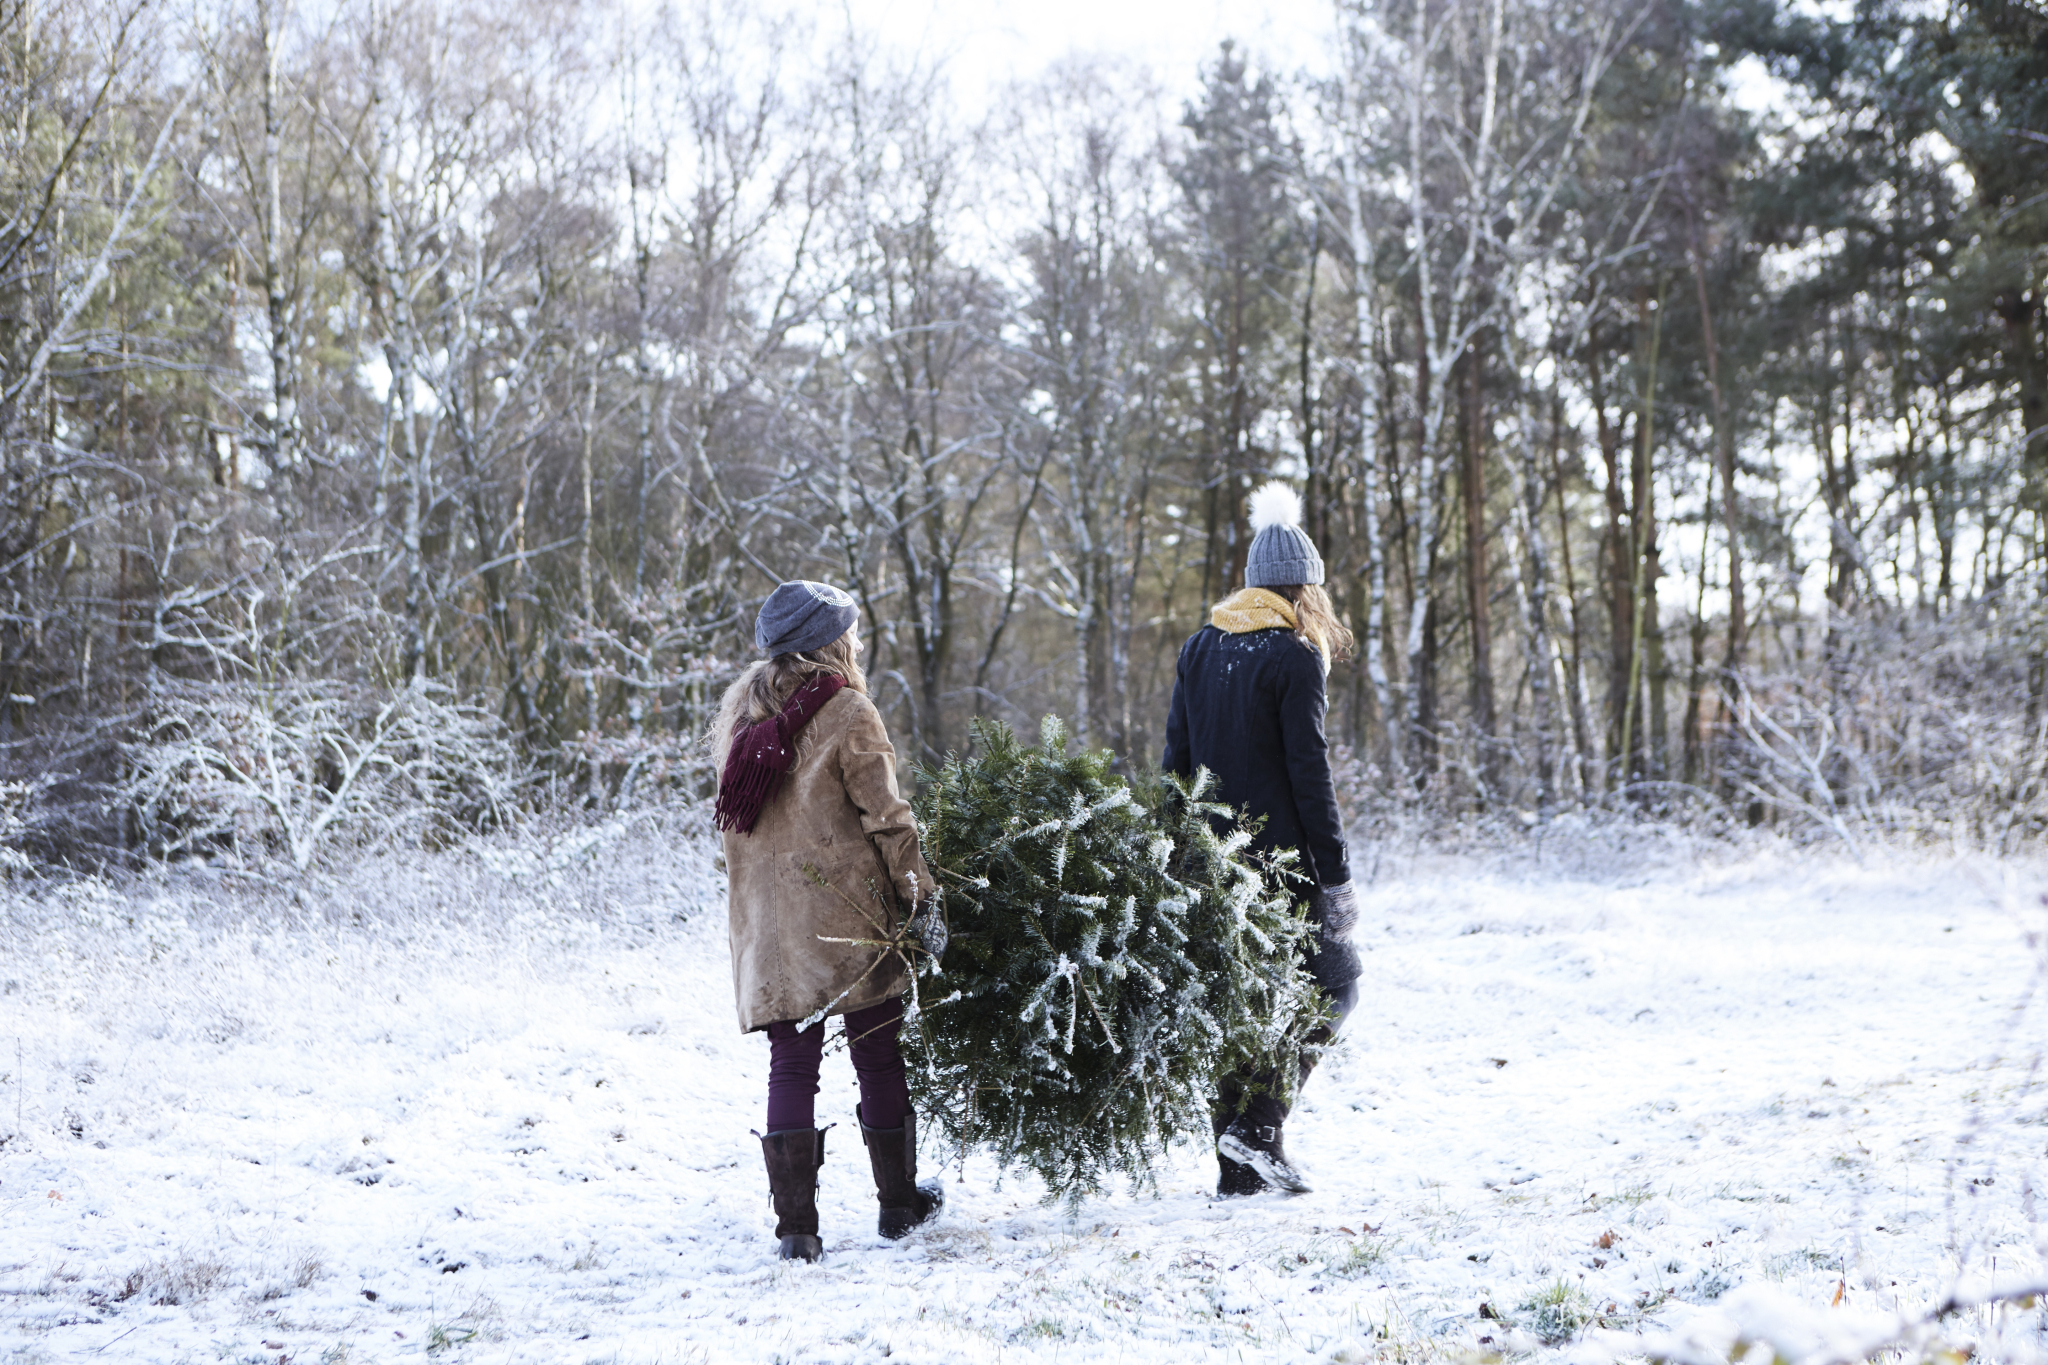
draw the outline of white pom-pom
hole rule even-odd
[[[1271,481],[1252,492],[1249,501],[1250,526],[1255,534],[1273,526],[1300,526],[1302,512],[1302,501],[1300,496],[1291,486],[1279,481]]]

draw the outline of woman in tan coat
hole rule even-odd
[[[841,1015],[862,1094],[857,1113],[878,1190],[880,1235],[896,1239],[935,1215],[944,1199],[941,1185],[917,1183],[915,1126],[897,1042],[907,981],[904,956],[888,945],[934,889],[909,808],[896,787],[893,749],[879,714],[866,695],[855,601],[830,585],[801,580],[781,585],[765,601],[756,625],[756,645],[769,657],[750,666],[726,692],[713,736],[722,759],[717,808],[728,873],[732,967],[740,1027],[768,1032],[771,1055],[764,1157],[777,1218],[781,1258],[811,1261],[821,1255],[815,1194],[826,1134],[814,1124],[826,1017]]]

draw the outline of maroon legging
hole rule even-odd
[[[866,1126],[879,1129],[900,1128],[909,1109],[909,1097],[897,1037],[904,1012],[901,997],[844,1016],[844,1026],[861,1093],[860,1118]],[[766,1131],[770,1133],[815,1127],[815,1105],[825,1038],[824,1021],[800,1031],[794,1021],[779,1021],[766,1026],[771,1045]]]

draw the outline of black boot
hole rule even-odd
[[[944,1188],[940,1181],[918,1182],[914,1115],[906,1113],[902,1126],[891,1129],[874,1129],[861,1122],[861,1131],[870,1156],[879,1202],[878,1233],[885,1238],[898,1239],[937,1216],[944,1203]]]
[[[1218,1188],[1219,1195],[1260,1193],[1271,1187],[1291,1194],[1310,1193],[1311,1187],[1301,1170],[1285,1157],[1282,1133],[1288,1110],[1269,1094],[1256,1094],[1241,1114],[1216,1124],[1218,1159],[1224,1173]],[[1334,1034],[1326,1026],[1310,1034],[1299,1063],[1300,1083],[1304,1084]]]
[[[1227,1197],[1260,1193],[1270,1187],[1293,1193],[1306,1193],[1312,1188],[1302,1172],[1285,1157],[1281,1131],[1288,1112],[1276,1097],[1277,1073],[1269,1071],[1262,1074],[1224,1077],[1220,1084],[1213,1119],[1220,1172],[1217,1195]],[[1304,1084],[1358,1001],[1359,957],[1348,940],[1319,938],[1308,965],[1331,1008],[1324,1022],[1308,1035],[1297,1060],[1297,1088]]]
[[[1280,1123],[1262,1124],[1253,1121],[1254,1115],[1248,1114],[1231,1121],[1217,1141],[1219,1160],[1227,1164],[1235,1162],[1249,1169],[1265,1185],[1295,1194],[1306,1193],[1313,1189],[1303,1175],[1285,1156]]]
[[[780,1259],[815,1261],[822,1255],[816,1200],[818,1173],[824,1159],[824,1130],[801,1129],[772,1132],[761,1139],[777,1221]]]
[[[1252,1168],[1221,1154],[1218,1150],[1219,1178],[1216,1193],[1218,1198],[1242,1197],[1261,1193],[1267,1188],[1264,1182]],[[1219,1141],[1230,1124],[1230,1116],[1219,1108],[1212,1118],[1212,1132]]]

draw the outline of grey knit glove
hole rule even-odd
[[[949,941],[949,933],[941,909],[939,897],[931,894],[921,901],[908,922],[908,929],[927,953],[935,960],[943,956]]]
[[[1358,923],[1359,909],[1353,883],[1348,882],[1318,889],[1311,897],[1311,910],[1320,924],[1324,936],[1333,939],[1349,939]]]

